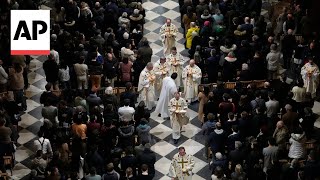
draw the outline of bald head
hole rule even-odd
[[[153,68],[153,64],[154,63],[150,62],[146,64],[148,65],[146,66],[149,71],[151,71]]]
[[[287,33],[289,34],[287,35],[292,35],[293,34],[293,30],[292,29],[288,29]]]
[[[284,122],[282,121],[278,121],[276,125],[277,128],[279,129],[283,127],[284,126]]]
[[[196,60],[192,59],[189,61],[189,64],[192,68],[195,64],[195,61]]]

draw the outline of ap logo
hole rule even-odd
[[[50,10],[11,10],[11,27],[10,25],[11,31],[11,55],[50,55]]]

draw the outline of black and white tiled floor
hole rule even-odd
[[[193,105],[188,108],[191,119],[190,123],[183,128],[182,136],[178,144],[174,145],[171,136],[171,131],[170,122],[160,118],[152,112],[150,124],[152,128],[151,133],[154,140],[152,150],[156,153],[157,161],[155,165],[156,173],[155,180],[171,180],[166,174],[168,173],[169,165],[173,155],[177,153],[177,147],[182,146],[186,147],[186,152],[193,155],[196,163],[193,171],[194,173],[193,179],[196,180],[210,179],[211,173],[209,170],[207,160],[203,157],[204,149],[204,141],[202,135],[199,134],[200,128],[200,124],[197,118],[197,105]],[[42,108],[39,102],[40,95],[44,91],[44,87],[46,83],[44,71],[41,64],[45,61],[45,57],[32,56],[32,60],[30,64],[30,72],[28,76],[30,85],[26,92],[28,107],[26,113],[22,115],[22,120],[19,124],[21,131],[19,132],[20,136],[18,140],[19,145],[15,154],[16,158],[16,164],[13,171],[12,179],[16,180],[21,179],[27,179],[27,175],[30,173],[31,161],[35,151],[33,149],[33,142],[37,137],[37,133],[43,122],[41,111]],[[160,27],[164,24],[166,18],[171,18],[173,23],[179,28],[179,32],[177,36],[177,40],[176,47],[187,60],[187,54],[183,44],[184,42],[182,31],[180,27],[180,19],[179,6],[177,0],[148,0],[143,3],[143,6],[146,10],[146,23],[144,27],[145,36],[149,41],[154,53],[152,59],[153,63],[163,56],[162,45],[159,36]],[[319,103],[316,103],[314,110],[319,113],[320,107]]]

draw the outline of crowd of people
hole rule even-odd
[[[201,123],[202,134],[205,139],[204,156],[210,160],[208,171],[212,171],[212,180],[233,179],[288,179],[311,180],[319,178],[319,133],[313,126],[318,116],[312,111],[317,95],[319,80],[319,35],[312,30],[306,4],[302,1],[295,1],[280,14],[276,22],[269,25],[261,14],[262,1],[224,0],[179,0],[181,16],[181,24],[186,40],[185,45],[191,59],[185,67],[185,61],[175,46],[178,29],[168,18],[159,31],[164,48],[164,55],[155,64],[151,63],[152,50],[147,39],[143,37],[143,29],[145,13],[140,0],[78,1],[74,0],[62,1],[56,0],[51,31],[51,51],[43,66],[47,83],[39,101],[43,106],[41,113],[44,120],[34,144],[35,156],[32,162],[30,179],[115,179],[137,180],[154,179],[156,156],[151,149],[153,143],[150,133],[150,114],[156,105],[154,102],[159,98],[156,110],[160,117],[168,118],[172,121],[179,121],[178,115],[172,115],[170,108],[184,107],[179,112],[185,111],[188,104],[199,102],[198,118]],[[0,140],[1,157],[14,152],[17,144],[20,116],[20,112],[28,109],[24,92],[29,85],[27,75],[31,56],[10,56],[9,43],[10,9],[37,9],[40,2],[11,0],[1,1],[0,8],[1,17],[0,22],[0,90],[5,96],[1,97]],[[192,178],[192,168],[197,166],[191,155],[186,154],[184,147],[179,147],[179,153],[175,157],[168,172],[172,179],[181,179]],[[172,123],[174,144],[178,142],[182,126],[188,123],[187,119],[185,123]],[[244,87],[240,81],[266,80],[263,87],[258,87],[254,84]],[[223,82],[235,82],[235,89],[226,89]],[[115,94],[114,87],[125,86],[125,91],[120,94]],[[189,162],[188,168],[183,167],[185,159]],[[208,83],[217,83],[214,88]],[[183,98],[180,98],[179,90],[183,93]],[[5,172],[5,167],[1,166],[1,170]],[[201,83],[205,85],[198,89]]]

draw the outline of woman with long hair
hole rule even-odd
[[[205,86],[203,87],[203,91],[199,92],[198,97],[199,104],[198,113],[198,119],[201,123],[202,125],[204,122],[204,105],[208,102],[209,96],[209,87]]]

